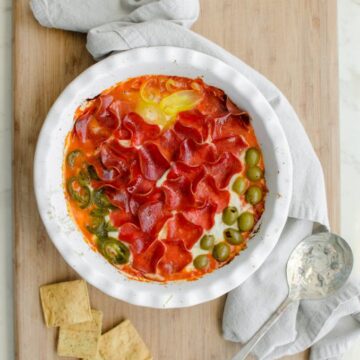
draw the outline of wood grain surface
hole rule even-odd
[[[325,174],[331,222],[334,230],[339,231],[339,158],[336,21],[336,0],[203,0],[200,20],[194,25],[194,30],[216,42],[241,58],[273,81],[287,96],[302,120],[323,165]],[[57,333],[56,329],[45,329],[39,301],[39,285],[76,278],[74,271],[65,263],[48,238],[37,211],[33,189],[33,157],[38,134],[47,113],[54,101],[66,85],[93,62],[86,50],[84,35],[41,27],[33,18],[28,5],[28,0],[15,0],[14,5],[14,227],[15,260],[16,358],[23,360],[56,360],[55,346]],[[224,297],[205,304],[186,309],[174,310],[155,310],[137,307],[113,299],[90,287],[92,306],[104,312],[104,331],[110,328],[124,318],[131,319],[150,348],[156,360],[227,360],[239,349],[239,345],[224,341],[221,334],[221,325]],[[308,358],[307,352],[290,357],[299,360]]]

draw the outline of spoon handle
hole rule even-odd
[[[263,325],[253,336],[246,344],[231,360],[245,360],[247,356],[252,350],[255,346],[260,340],[267,332],[278,320],[283,312],[285,311],[288,306],[293,300],[288,296],[283,302],[267,321]]]

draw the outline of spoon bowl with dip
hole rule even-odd
[[[286,270],[289,289],[288,296],[273,314],[245,345],[231,360],[244,360],[255,346],[266,333],[275,323],[279,319],[281,315],[292,302],[305,299],[310,300],[323,299],[333,294],[342,287],[350,276],[353,266],[353,254],[351,249],[347,242],[342,238],[335,234],[327,232],[322,232],[308,236],[299,243],[292,252],[288,261]]]

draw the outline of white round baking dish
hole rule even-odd
[[[66,261],[88,282],[109,295],[133,304],[157,308],[171,308],[191,306],[219,297],[244,282],[267,258],[276,244],[287,219],[292,189],[292,165],[288,144],[278,119],[272,108],[256,87],[238,72],[218,59],[193,50],[170,47],[155,47],[151,48],[140,48],[111,56],[90,67],[69,84],[53,105],[43,125],[37,144],[34,166],[34,186],[40,214],[50,238]],[[236,104],[250,113],[253,125],[264,156],[267,185],[269,189],[259,231],[249,242],[249,247],[227,265],[198,280],[167,283],[142,282],[130,279],[110,265],[102,256],[91,250],[68,214],[62,185],[62,166],[65,137],[73,125],[73,118],[75,110],[85,99],[93,97],[113,84],[131,77],[140,76],[145,74],[163,74],[184,76],[192,78],[203,77],[204,81],[225,91]]]

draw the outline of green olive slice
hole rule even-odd
[[[247,186],[247,181],[244,177],[240,176],[236,178],[232,186],[232,190],[238,194],[241,195],[245,193]]]
[[[257,166],[252,166],[247,169],[246,175],[248,179],[252,181],[256,181],[260,180],[263,176],[263,171]]]
[[[246,192],[245,197],[247,202],[253,205],[255,205],[259,203],[262,199],[263,197],[262,190],[257,186],[250,186]]]
[[[225,261],[229,258],[230,254],[230,247],[228,244],[224,242],[220,242],[214,246],[212,254],[215,259],[219,262],[223,262]]]
[[[114,238],[106,238],[100,242],[99,249],[101,253],[110,263],[115,264],[125,264],[129,261],[130,253],[130,252],[127,246],[118,240]]]
[[[78,156],[82,154],[81,150],[74,150],[67,154],[66,159],[67,162],[70,167],[73,167]]]
[[[244,232],[252,230],[253,227],[255,223],[254,215],[252,213],[248,212],[244,212],[239,216],[238,221],[238,227],[240,231]]]
[[[237,230],[230,228],[226,229],[223,232],[225,240],[229,243],[233,245],[238,245],[242,243],[243,242],[243,238],[240,232]]]
[[[193,264],[196,269],[203,269],[207,267],[209,263],[209,260],[207,255],[205,254],[201,255],[199,255],[194,259]]]
[[[81,185],[77,177],[71,177],[67,182],[66,187],[69,194],[79,205],[82,209],[86,208],[90,203],[91,198],[91,194],[90,189],[86,186]],[[76,188],[73,187],[77,184]]]
[[[250,148],[246,151],[245,160],[246,164],[249,166],[253,166],[257,165],[260,160],[260,153],[258,149],[254,148]]]
[[[234,224],[238,216],[238,211],[236,207],[230,206],[232,207],[228,207],[223,210],[222,219],[225,224],[230,225]]]
[[[213,248],[215,239],[213,235],[205,235],[201,238],[200,243],[200,248],[204,250],[211,250]]]

